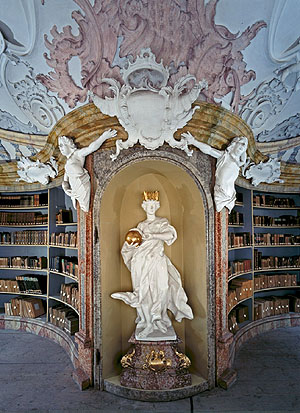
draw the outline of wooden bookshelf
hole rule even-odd
[[[21,271],[35,271],[42,272],[46,272],[49,270],[46,268],[41,269],[26,267],[1,267],[0,265],[0,270],[14,270]]]
[[[67,246],[63,245],[56,245],[50,244],[49,246],[52,248],[67,249],[74,250],[78,250],[78,247]]]
[[[0,211],[13,210],[38,210],[43,209],[47,210],[48,209],[48,205],[45,205],[41,206],[23,206],[5,207],[1,207],[0,205]]]
[[[2,257],[23,256],[27,254],[20,253],[22,248],[30,248],[30,254],[37,257],[46,256],[47,262],[47,266],[43,268],[16,267],[6,266],[0,267],[0,273],[4,275],[4,279],[14,280],[14,276],[24,273],[24,275],[31,273],[38,276],[41,283],[42,294],[31,292],[0,291],[0,308],[6,303],[9,296],[18,297],[33,297],[43,299],[44,305],[46,312],[45,316],[41,318],[45,323],[49,322],[50,301],[53,300],[69,307],[79,316],[79,311],[61,299],[56,293],[64,279],[69,283],[78,283],[78,278],[71,274],[54,271],[49,268],[50,258],[63,254],[68,257],[69,250],[72,256],[78,256],[78,247],[66,245],[51,245],[50,240],[50,234],[57,232],[56,228],[61,227],[60,233],[67,232],[67,226],[77,226],[76,218],[77,212],[72,205],[71,199],[66,196],[62,188],[53,188],[48,190],[29,194],[37,203],[38,195],[43,194],[43,205],[24,205],[0,206],[0,211],[3,211],[0,227],[3,228],[2,235],[4,240],[13,239],[15,243],[5,242],[0,243],[2,250]],[[57,205],[72,211],[74,221],[57,224],[56,217],[58,209]],[[14,239],[22,240],[22,234],[31,229],[38,232],[37,228],[42,228],[46,231],[42,235],[33,233],[24,234],[24,238],[34,241],[36,237],[46,237],[46,242],[42,239],[44,243],[16,243]],[[20,219],[25,220],[28,216],[31,219],[40,219],[47,220],[47,222],[36,224],[5,222],[6,219],[12,221],[13,218],[16,222]],[[16,194],[14,202],[24,202],[18,200],[18,196]],[[5,317],[18,317],[5,315]],[[6,199],[1,202],[9,202]],[[29,215],[25,215],[27,210]],[[39,217],[42,213],[43,218]]]
[[[71,223],[56,223],[56,226],[58,227],[62,226],[60,227],[69,226],[77,226],[77,223],[73,223],[75,222]]]
[[[255,322],[254,305],[255,299],[263,297],[272,292],[272,296],[285,298],[284,291],[294,291],[294,294],[300,293],[300,266],[284,266],[268,268],[255,268],[255,257],[259,257],[266,263],[275,261],[273,257],[278,256],[277,263],[285,259],[281,257],[286,257],[286,261],[291,261],[295,258],[297,264],[297,251],[300,247],[300,242],[297,243],[300,232],[300,225],[260,225],[254,223],[254,219],[275,219],[289,220],[299,222],[300,198],[300,194],[287,194],[279,197],[282,203],[291,204],[283,206],[265,205],[254,205],[253,197],[259,195],[262,199],[266,198],[268,194],[253,190],[242,188],[236,188],[243,193],[243,205],[238,205],[238,214],[243,214],[243,225],[233,224],[228,224],[228,230],[231,234],[242,235],[236,228],[243,228],[243,233],[250,232],[251,236],[251,245],[243,245],[232,247],[228,246],[228,259],[230,262],[235,261],[242,261],[246,259],[252,259],[252,269],[248,271],[228,276],[228,285],[232,288],[231,281],[245,278],[252,281],[252,296],[236,302],[228,313],[229,318],[232,311],[241,303],[245,303],[249,310],[249,323]],[[297,285],[277,286],[260,289],[255,289],[255,276],[265,273],[270,274],[282,274],[285,272],[290,272],[297,277]],[[269,243],[262,244],[255,242],[255,236],[261,240],[265,236],[273,240],[280,236],[296,242],[296,243],[271,244]],[[234,241],[234,235],[228,238],[228,243]],[[278,202],[275,194],[272,194],[274,202]],[[271,231],[260,232],[264,228]],[[285,196],[290,199],[287,201],[283,200]],[[264,249],[269,249],[264,252],[265,255],[261,255]],[[263,218],[266,213],[268,218]],[[256,218],[257,214],[262,218]],[[285,228],[288,232],[284,233]],[[258,251],[260,255],[256,255]]]
[[[49,269],[49,272],[52,273],[56,274],[60,276],[69,278],[77,282],[78,282],[78,278],[71,274],[61,272],[51,269]]]

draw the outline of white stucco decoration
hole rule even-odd
[[[225,206],[230,213],[235,204],[236,197],[235,182],[239,174],[240,167],[244,165],[246,161],[246,152],[248,144],[248,139],[245,137],[234,137],[228,146],[225,150],[219,150],[214,148],[207,144],[197,141],[189,132],[181,134],[186,138],[188,144],[192,144],[204,153],[217,158],[216,171],[215,175],[214,198],[217,212],[220,212]]]
[[[94,104],[104,113],[110,116],[117,116],[120,123],[128,134],[128,140],[116,140],[116,153],[111,156],[112,160],[116,159],[122,149],[128,149],[138,142],[148,149],[153,150],[161,146],[166,142],[172,147],[184,150],[189,156],[193,152],[189,151],[185,139],[175,140],[173,136],[178,129],[184,127],[191,118],[198,106],[191,107],[192,103],[196,100],[201,90],[207,87],[207,83],[204,79],[197,84],[195,76],[189,75],[180,78],[173,87],[167,85],[170,70],[162,65],[162,60],[158,65],[153,54],[149,48],[142,50],[134,63],[128,62],[127,68],[120,70],[124,82],[122,86],[114,79],[103,78],[101,82],[109,84],[114,96],[113,98],[101,98],[91,93]],[[193,87],[189,88],[191,82],[195,83]]]
[[[131,273],[133,292],[121,292],[113,293],[111,297],[123,301],[137,310],[135,339],[145,341],[175,340],[177,337],[167,312],[169,309],[174,315],[176,320],[180,322],[184,318],[193,319],[193,313],[191,308],[187,303],[187,296],[182,286],[180,274],[164,252],[164,243],[171,246],[178,237],[175,228],[171,226],[166,218],[156,217],[155,213],[160,206],[159,200],[148,200],[142,202],[142,208],[146,211],[147,219],[139,224],[134,230],[138,231],[142,237],[142,242],[138,247],[138,244],[129,244],[126,240],[122,248],[121,253],[125,263]]]
[[[55,178],[58,172],[58,168],[56,160],[52,156],[47,163],[41,163],[38,159],[37,161],[33,161],[26,157],[21,157],[20,161],[17,162],[18,169],[17,172],[20,177],[16,181],[24,181],[30,183],[38,182],[46,186],[49,182],[50,178]]]
[[[74,208],[76,208],[76,200],[78,201],[81,209],[85,212],[89,212],[90,194],[90,177],[88,171],[84,168],[85,158],[90,154],[100,148],[104,141],[113,137],[118,133],[114,130],[109,129],[105,132],[87,147],[80,149],[77,148],[73,140],[64,136],[58,138],[60,152],[67,158],[65,166],[65,172],[62,187],[64,191],[72,200]]]
[[[274,158],[270,158],[268,161],[263,163],[262,161],[257,165],[252,162],[248,161],[243,169],[243,176],[247,179],[252,179],[251,183],[254,186],[258,186],[261,182],[269,183],[278,182],[283,184],[284,180],[280,179],[280,161]]]

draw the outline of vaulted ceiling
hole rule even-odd
[[[89,90],[103,97],[111,93],[101,82],[102,78],[113,77],[121,82],[120,69],[126,66],[128,59],[134,59],[142,48],[150,47],[157,60],[170,67],[170,85],[187,72],[200,80],[204,78],[208,81],[208,90],[201,93],[200,100],[219,104],[237,114],[248,123],[254,134],[257,146],[262,153],[292,164],[300,163],[300,4],[298,0],[82,0],[0,0],[0,162],[7,162],[22,155],[31,156],[44,147],[48,134],[57,122],[69,112],[89,102]]]

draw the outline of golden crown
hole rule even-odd
[[[143,200],[146,201],[150,200],[159,201],[159,191],[144,191],[143,194]]]

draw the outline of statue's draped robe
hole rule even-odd
[[[222,155],[217,161],[216,168],[216,173],[215,175],[216,181],[214,189],[214,198],[217,212],[219,212],[224,208],[222,207],[227,207],[230,213],[235,204],[236,198],[236,193],[234,185],[239,173],[239,167],[235,161],[231,158],[227,148]]]
[[[65,180],[68,180],[72,192],[71,197],[73,205],[76,210],[76,200],[78,201],[81,209],[85,212],[89,212],[90,192],[90,179],[89,174],[87,170],[81,166],[80,161],[74,154],[67,160],[65,167]]]
[[[114,293],[113,297],[123,300],[127,304],[137,309],[138,317],[136,321],[138,327],[144,323],[143,316],[146,312],[154,329],[161,330],[161,324],[165,329],[172,325],[167,313],[168,308],[174,315],[176,320],[181,321],[184,317],[192,320],[193,314],[191,309],[187,302],[187,297],[182,286],[180,275],[170,260],[164,253],[164,241],[155,239],[144,240],[139,247],[134,247],[130,246],[125,242],[121,251],[125,264],[131,272],[133,292]],[[171,226],[166,218],[162,218],[156,217],[154,221],[144,221],[139,224],[137,228],[142,234],[171,233],[171,239],[165,242],[170,246],[177,238],[177,234],[175,228]]]

